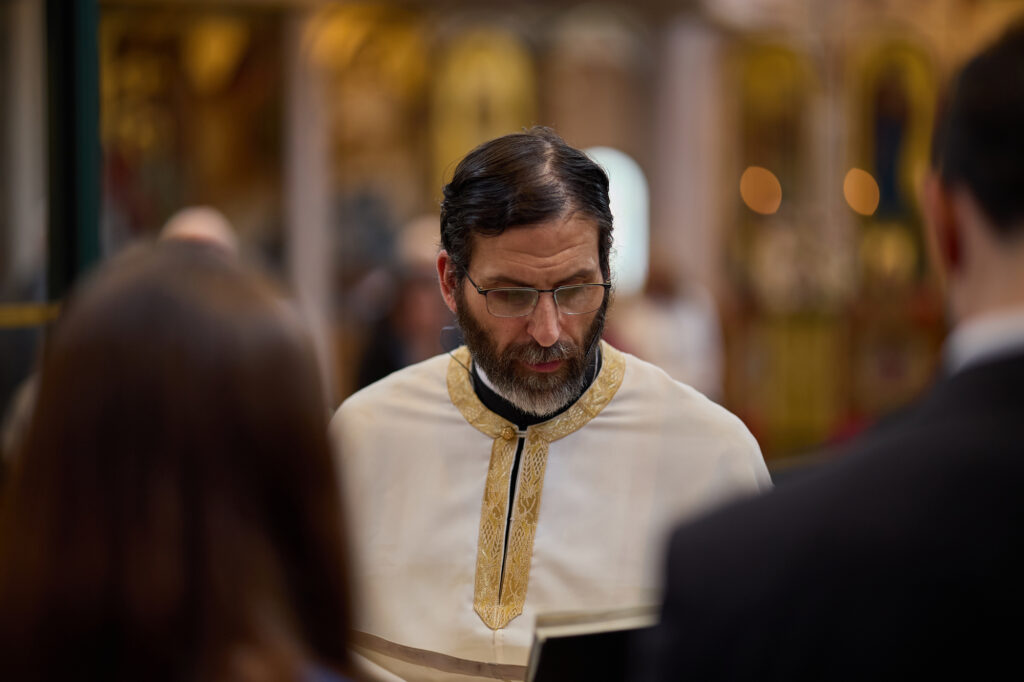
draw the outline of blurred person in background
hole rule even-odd
[[[439,222],[438,215],[426,215],[417,218],[404,226],[399,236],[396,252],[397,263],[390,269],[386,294],[375,312],[379,315],[366,343],[358,367],[358,387],[362,388],[401,368],[424,360],[441,352],[441,329],[450,321],[450,313],[437,293],[437,284],[435,264],[439,247],[437,238]]]
[[[691,281],[663,259],[655,259],[651,266],[642,294],[627,300],[618,299],[611,316],[615,338],[621,341],[624,349],[660,367],[676,380],[691,386],[716,402],[721,402],[723,391],[723,355],[721,326],[716,306],[711,294],[697,281]]]
[[[0,680],[296,680],[306,682],[342,679],[350,661],[345,650],[351,611],[344,527],[326,435],[326,415],[316,364],[304,328],[276,289],[210,244],[174,241],[130,248],[94,274],[71,297],[45,347],[35,411],[2,494],[0,509]]]
[[[359,562],[353,576],[364,600],[353,641],[385,679],[523,679],[536,616],[547,611],[598,611],[654,606],[658,598],[657,564],[665,534],[677,518],[768,487],[771,482],[756,442],[738,418],[652,365],[621,352],[600,339],[610,297],[612,226],[606,173],[589,158],[544,127],[485,142],[462,159],[445,189],[440,224],[442,248],[435,261],[443,299],[457,319],[467,345],[397,372],[351,396],[339,409],[330,426],[345,468],[344,497],[358,523],[353,540]]]
[[[188,206],[174,213],[164,224],[159,233],[159,239],[164,240],[197,241],[217,246],[233,256],[238,256],[240,249],[237,233],[225,216],[217,209],[207,206]]]
[[[236,258],[239,254],[238,237],[233,227],[223,214],[209,206],[190,206],[181,209],[172,215],[161,228],[157,239],[164,241],[182,241],[204,243],[222,250],[226,254]],[[30,421],[38,387],[38,375],[33,370],[16,388],[0,423],[0,475],[6,469]]]
[[[920,402],[851,445],[842,458],[757,500],[745,501],[678,530],[671,539],[662,620],[638,665],[649,668],[638,680],[817,680],[1000,679],[1020,668],[1021,614],[1024,609],[1024,418],[1024,126],[1024,24],[1018,24],[967,64],[953,82],[949,102],[936,130],[932,170],[923,195],[925,221],[939,270],[944,272],[949,310],[956,324],[947,344],[943,376]]]

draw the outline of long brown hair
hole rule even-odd
[[[327,411],[308,340],[276,289],[215,249],[198,244],[163,243],[126,254],[99,272],[73,298],[47,344],[36,409],[0,505],[0,679],[206,680],[219,679],[300,679],[307,664],[345,672],[349,598],[343,524],[326,433]]]

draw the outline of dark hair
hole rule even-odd
[[[969,61],[954,80],[947,103],[936,127],[933,162],[946,186],[963,185],[973,195],[1000,235],[1007,236],[1018,230],[1024,220],[1024,23],[1016,23],[996,42]]]
[[[132,680],[299,679],[310,663],[342,671],[348,666],[345,644],[350,623],[347,562],[337,488],[326,432],[327,411],[311,349],[302,327],[275,288],[209,245],[167,242],[121,255],[87,282],[71,300],[48,343],[42,367],[38,401],[0,505],[0,680]]]
[[[609,255],[612,241],[612,216],[609,206],[608,179],[603,169],[581,151],[571,147],[550,128],[535,127],[525,132],[507,135],[487,142],[474,149],[456,167],[452,180],[445,186],[440,218],[442,247],[446,250],[456,266],[464,272],[470,265],[473,235],[496,236],[511,227],[539,223],[578,211],[597,222],[600,269],[606,281],[610,279]]]

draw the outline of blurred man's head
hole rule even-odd
[[[171,216],[161,229],[159,237],[161,240],[194,241],[213,245],[233,255],[237,255],[239,251],[238,237],[230,223],[224,215],[215,209],[207,206],[194,206],[181,209]]]
[[[937,126],[933,154],[933,173],[925,187],[925,212],[938,262],[946,277],[953,316],[961,320],[1024,303],[1024,166],[1024,24],[1016,24],[995,43],[969,61],[953,81],[946,107]]]
[[[536,128],[528,132],[504,136],[481,145],[460,162],[444,192],[441,216],[442,250],[437,259],[443,297],[451,310],[456,313],[473,357],[501,395],[525,412],[543,416],[562,408],[581,391],[601,333],[607,305],[612,222],[606,173],[583,153],[569,146],[550,129]],[[574,288],[536,295],[528,291],[483,292],[490,289],[523,288],[550,290],[570,285]]]

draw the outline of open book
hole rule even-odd
[[[618,682],[628,679],[629,652],[632,639],[640,630],[654,626],[658,618],[658,607],[650,606],[610,611],[550,613],[538,615],[527,669],[526,682],[564,682],[578,680]]]

